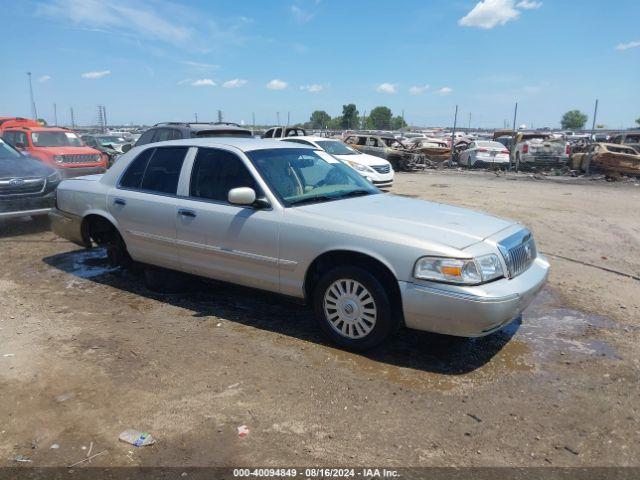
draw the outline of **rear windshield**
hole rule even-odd
[[[52,131],[44,131],[42,132],[33,132],[31,135],[32,141],[35,146],[42,147],[62,147],[66,146],[79,147],[84,146],[81,140],[74,132]]]
[[[489,148],[491,148],[504,149],[504,145],[502,143],[495,141],[476,141],[476,145],[480,147]]]
[[[251,132],[247,130],[240,130],[232,129],[228,130],[222,129],[215,129],[211,130],[202,130],[194,132],[196,137],[218,137],[222,136],[229,137],[252,137]]]
[[[327,140],[329,141],[316,141],[317,145],[328,153],[335,155],[351,155],[359,153],[339,141]]]

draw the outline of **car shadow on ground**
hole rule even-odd
[[[7,219],[6,220],[0,219],[0,240],[6,238],[42,233],[50,230],[50,223],[47,216],[38,216],[34,218],[26,217],[22,217]]]
[[[102,249],[70,251],[44,258],[44,263],[74,276],[192,311],[194,319],[212,316],[333,348],[317,328],[312,312],[309,308],[291,299],[267,292],[234,285],[178,275],[175,279],[186,283],[184,292],[176,294],[162,294],[147,289],[144,284],[143,275],[110,266]],[[466,339],[403,329],[389,341],[372,351],[358,354],[369,359],[392,365],[436,373],[454,375],[468,373],[484,365],[507,344],[522,323],[520,318],[507,327],[489,336],[475,339]]]

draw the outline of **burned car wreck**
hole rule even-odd
[[[353,134],[347,136],[344,141],[353,148],[361,152],[382,158],[390,162],[395,171],[410,171],[421,170],[430,164],[425,155],[417,152],[413,151],[394,137],[390,135]]]
[[[599,171],[606,174],[640,176],[640,153],[633,148],[625,145],[606,143],[594,143],[584,152],[576,153],[571,156],[571,165],[574,170],[581,170],[586,172]]]

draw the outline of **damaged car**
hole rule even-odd
[[[414,152],[407,146],[391,135],[353,134],[346,137],[344,141],[351,147],[363,153],[382,158],[390,162],[395,171],[412,171],[423,169],[427,166],[427,160],[425,155],[420,153]]]
[[[576,153],[571,156],[572,169],[588,172],[596,170],[606,174],[621,174],[633,176],[640,176],[640,153],[631,146],[607,143],[594,143],[584,152]]]
[[[61,180],[61,176],[56,170],[33,158],[20,152],[7,143],[0,139],[0,221],[11,218],[29,216],[35,219],[45,219],[55,202],[55,190]]]
[[[527,132],[515,132],[515,138],[513,139],[511,155],[514,162],[521,168],[539,168],[562,167],[567,164],[571,153],[571,148],[569,143],[562,139],[554,138],[551,134],[539,131]],[[505,131],[497,131],[494,135],[494,139],[510,135],[514,137],[513,132]]]

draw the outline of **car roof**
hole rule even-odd
[[[179,127],[188,128],[193,131],[214,130],[218,130],[249,131],[251,130],[233,123],[228,123],[224,122],[220,123],[199,123],[177,122],[166,122],[157,124],[149,128],[156,128]]]
[[[286,140],[298,140],[319,141],[336,141],[341,142],[341,140],[339,139],[324,137],[309,135],[305,136],[294,136],[284,137],[279,141]]]
[[[302,144],[293,146],[288,142],[283,142],[279,140],[264,139],[244,137],[222,137],[210,137],[175,140],[145,144],[143,147],[172,146],[215,147],[233,147],[244,152],[267,149],[275,149],[298,148],[312,149],[316,148]]]

